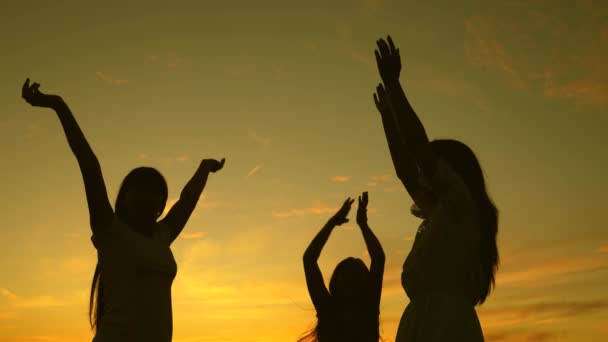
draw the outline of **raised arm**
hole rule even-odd
[[[323,306],[329,298],[329,292],[326,287],[320,270],[317,262],[322,250],[328,239],[333,229],[338,226],[348,222],[347,215],[354,200],[348,197],[339,210],[325,225],[312,241],[306,250],[303,258],[305,275],[309,294],[317,312],[321,311]]]
[[[418,166],[408,148],[407,142],[399,131],[392,104],[382,84],[379,84],[374,95],[374,102],[381,116],[386,138],[388,143],[390,153],[397,176],[401,181],[410,195],[416,203],[420,202],[424,203],[430,200],[425,195],[418,180],[419,171]]]
[[[369,226],[367,220],[367,215],[368,193],[364,192],[358,199],[357,222],[361,230],[369,254],[371,258],[370,272],[371,278],[371,283],[373,294],[373,298],[378,306],[379,307],[381,296],[385,259],[385,254],[379,241]]]
[[[204,159],[200,164],[196,172],[185,186],[182,191],[178,200],[169,211],[166,216],[162,221],[170,228],[170,242],[174,241],[179,235],[183,229],[196,206],[199,199],[206,185],[209,173],[214,173],[222,169],[226,159],[219,161],[212,159]]]
[[[113,218],[113,211],[109,201],[100,165],[97,158],[88,143],[76,120],[72,114],[67,104],[58,95],[50,95],[44,94],[39,91],[40,83],[35,83],[29,86],[29,79],[27,79],[22,88],[22,96],[31,106],[50,108],[54,110],[59,118],[70,147],[77,160],[80,168],[84,183],[89,212],[90,224],[94,234],[99,233],[99,230],[110,224]]]
[[[397,130],[405,144],[408,151],[417,166],[418,174],[415,179],[406,181],[419,187],[420,191],[416,190],[419,194],[413,197],[417,205],[424,211],[428,211],[435,203],[429,194],[423,194],[421,182],[422,179],[429,179],[434,174],[437,162],[429,143],[424,127],[409,102],[399,82],[399,76],[401,68],[401,64],[399,50],[395,48],[392,40],[389,35],[388,43],[382,39],[377,41],[378,48],[375,52],[378,68],[394,113],[395,120],[397,124]]]

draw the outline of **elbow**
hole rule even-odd
[[[313,253],[307,250],[304,254],[303,257],[303,264],[306,266],[310,265],[314,265],[317,261],[317,259]]]
[[[374,254],[372,257],[372,263],[383,266],[385,263],[386,259],[384,251],[381,249],[375,253]]]

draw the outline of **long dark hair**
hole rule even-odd
[[[362,336],[371,336],[370,340],[378,341],[379,335],[379,313],[378,308],[370,307],[371,301],[367,299],[371,294],[369,290],[369,270],[363,261],[357,258],[349,257],[340,262],[336,267],[329,282],[330,301],[335,301],[336,296],[338,296],[341,289],[338,283],[338,279],[361,286],[362,296],[356,297],[362,301],[357,303],[360,309],[356,311],[358,322],[351,328],[360,330],[356,332]],[[321,318],[326,316],[317,315],[317,320],[316,325],[298,338],[297,342],[318,342],[322,340],[324,332],[333,335],[340,335],[341,331],[336,331],[337,327],[330,322],[325,321]]]
[[[159,194],[162,199],[163,207],[167,200],[168,196],[168,189],[166,181],[160,172],[153,168],[149,167],[138,167],[129,172],[122,182],[115,202],[115,215],[124,222],[127,216],[128,209],[125,200],[127,191],[139,191],[144,190]],[[95,330],[103,318],[104,308],[105,300],[104,302],[103,279],[99,262],[98,260],[95,270],[91,287],[89,307],[89,317],[91,328]]]
[[[482,304],[490,293],[495,284],[495,274],[498,268],[499,260],[499,256],[496,239],[498,228],[498,210],[489,196],[487,192],[482,169],[478,160],[473,151],[466,145],[460,141],[444,139],[430,141],[431,148],[436,156],[446,161],[463,180],[468,187],[479,209],[481,221],[480,258],[479,262],[480,270],[480,279],[481,281],[479,291],[474,299],[476,304]]]

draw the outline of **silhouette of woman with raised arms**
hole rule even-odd
[[[165,207],[168,194],[167,185],[162,175],[155,168],[141,167],[132,170],[121,183],[113,211],[109,201],[100,165],[68,106],[60,96],[44,94],[39,91],[40,83],[30,84],[27,78],[22,89],[22,96],[31,106],[51,108],[57,113],[70,147],[78,162],[84,182],[92,232],[92,242],[97,250],[98,260],[91,291],[89,314],[92,326],[95,330],[94,342],[117,342],[128,341],[167,342],[172,340],[172,320],[171,287],[177,268],[170,246],[185,226],[205,186],[209,173],[222,169],[225,160],[205,159],[182,191],[180,197],[163,220],[157,222]]]
[[[297,342],[377,342],[379,338],[379,309],[385,260],[385,256],[380,243],[367,224],[367,212],[368,195],[365,191],[358,200],[357,222],[363,235],[371,260],[369,271],[361,259],[350,257],[340,262],[334,271],[329,284],[329,291],[325,285],[322,274],[317,263],[319,256],[333,229],[338,226],[348,222],[347,216],[354,199],[348,198],[344,203],[341,208],[325,225],[312,241],[305,252],[303,260],[307,285],[309,293],[317,314],[317,326],[300,338]]]
[[[402,285],[410,300],[402,316],[395,342],[484,341],[483,333],[474,307],[483,303],[491,291],[498,262],[498,253],[496,239],[498,224],[497,210],[486,191],[483,173],[475,154],[467,145],[455,140],[434,140],[429,142],[423,126],[408,101],[399,82],[401,66],[400,56],[389,35],[387,43],[384,39],[377,40],[376,60],[383,84],[377,86],[374,101],[381,115],[390,152],[397,175],[414,201],[411,211],[415,215],[423,219],[410,252],[403,265]]]

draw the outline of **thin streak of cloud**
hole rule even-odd
[[[203,232],[183,232],[180,234],[180,238],[185,239],[201,239],[205,237],[205,233]]]
[[[12,305],[16,307],[23,308],[41,308],[63,306],[68,304],[52,296],[37,296],[28,298],[24,298],[17,295],[11,291],[5,288],[0,288],[0,295],[1,295],[10,300]]]
[[[108,75],[107,75],[100,71],[97,71],[96,74],[100,79],[112,85],[123,85],[128,83],[129,81],[125,79],[116,79]]]
[[[484,308],[480,310],[480,319],[484,327],[490,327],[509,326],[522,324],[559,322],[574,317],[578,317],[598,312],[605,312],[608,308],[608,302],[604,301],[566,301],[562,302],[545,302],[489,308]]]
[[[375,182],[388,182],[392,181],[392,176],[388,174],[384,174],[386,175],[379,175],[371,176],[371,180]]]
[[[596,249],[596,252],[599,253],[604,254],[608,254],[608,245],[604,246],[602,246]]]
[[[352,178],[348,176],[335,176],[331,178],[332,181],[337,182],[347,182]]]
[[[578,273],[590,272],[608,268],[606,261],[593,257],[570,257],[568,258],[556,259],[528,266],[524,269],[505,272],[500,272],[497,274],[496,283],[502,286],[507,285],[511,285],[533,287],[545,285],[552,280],[564,275]]]
[[[293,209],[282,211],[273,211],[272,214],[273,217],[282,218],[298,216],[312,215],[331,214],[335,213],[339,209],[336,207],[311,207],[307,208],[303,208]]]
[[[253,176],[258,173],[261,168],[261,166],[259,165],[257,165],[249,171],[245,178],[249,178]]]
[[[336,27],[336,31],[337,38],[343,50],[354,60],[370,67],[375,67],[375,62],[372,57],[374,55],[370,53],[363,53],[356,48],[353,43],[353,38],[352,29],[350,25],[343,23],[339,23]]]
[[[249,137],[257,144],[263,146],[268,146],[271,144],[271,140],[269,137],[265,137],[261,135],[255,131],[251,130],[253,131],[249,131]]]

